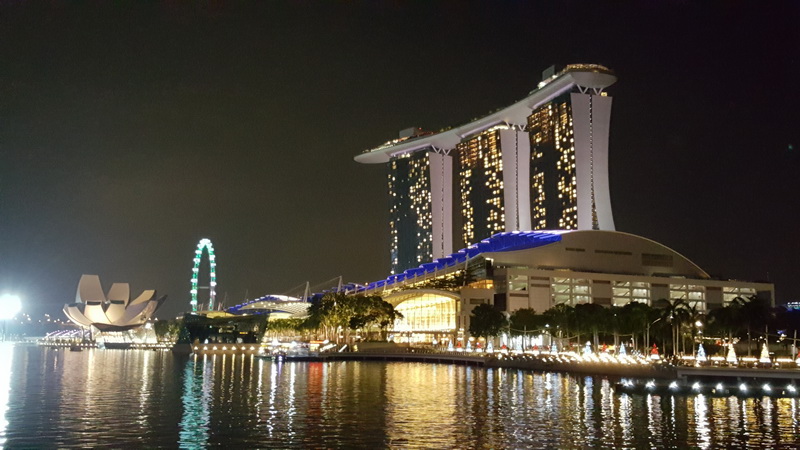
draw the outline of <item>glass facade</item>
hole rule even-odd
[[[583,303],[591,303],[592,299],[591,286],[591,280],[574,278],[553,278],[551,282],[552,305],[565,304],[572,306]]]
[[[724,306],[728,306],[736,297],[740,297],[746,300],[753,296],[757,295],[756,289],[752,288],[742,287],[723,287],[723,302]]]
[[[577,229],[577,186],[572,109],[569,92],[545,104],[532,112],[528,119],[527,127],[531,145],[531,168],[530,172],[531,206],[531,222],[534,229]]]
[[[432,224],[430,162],[426,151],[394,157],[389,163],[388,186],[390,202],[390,242],[391,272],[395,274],[432,260]]]
[[[651,293],[650,283],[645,282],[615,281],[614,280],[612,288],[613,298],[611,303],[615,306],[623,306],[631,302],[636,302],[648,304],[650,303]]]
[[[458,144],[460,197],[463,226],[462,237],[466,246],[491,236],[496,233],[505,231],[505,222],[503,192],[503,169],[499,129],[497,127],[467,139]]]
[[[705,291],[705,287],[700,285],[680,284],[670,284],[670,299],[673,300],[680,299],[699,310],[706,310]]]
[[[457,302],[456,298],[430,293],[426,293],[405,300],[395,306],[396,310],[402,314],[403,318],[396,321],[393,330],[401,333],[454,332],[456,327]]]

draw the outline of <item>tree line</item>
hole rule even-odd
[[[472,310],[469,331],[472,336],[490,338],[505,332],[513,336],[540,334],[549,334],[562,343],[591,341],[597,349],[601,343],[619,345],[620,341],[631,342],[635,348],[646,348],[654,343],[667,354],[691,353],[696,343],[706,340],[711,348],[719,343],[740,340],[755,343],[760,339],[774,342],[793,337],[800,326],[800,311],[787,310],[782,307],[772,307],[768,301],[754,296],[746,299],[739,296],[724,307],[706,311],[699,310],[692,304],[684,300],[658,300],[651,306],[644,303],[632,302],[622,306],[604,307],[598,304],[588,303],[575,305],[559,304],[539,314],[532,309],[519,309],[507,316],[488,304],[480,305]]]
[[[343,293],[327,293],[320,298],[313,300],[308,311],[308,316],[304,318],[282,319],[270,320],[267,324],[267,332],[276,336],[291,333],[298,333],[308,338],[325,339],[338,343],[351,341],[353,334],[358,333],[364,340],[386,340],[388,331],[395,321],[404,318],[402,314],[380,296],[349,296]]]

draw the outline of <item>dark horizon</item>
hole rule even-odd
[[[389,270],[385,166],[356,164],[354,155],[396,137],[399,130],[414,126],[435,130],[469,121],[525,96],[541,80],[541,72],[552,64],[598,63],[615,71],[609,152],[611,199],[617,230],[648,237],[686,256],[715,277],[775,283],[777,303],[800,299],[800,285],[796,284],[800,239],[794,238],[800,214],[795,197],[800,192],[798,104],[800,5],[784,2],[766,8],[746,3],[587,4],[569,1],[557,5],[474,2],[409,3],[388,1],[374,3],[250,2],[235,4],[9,2],[0,5],[0,170],[0,291],[20,294],[25,312],[58,314],[62,304],[73,301],[80,274],[98,274],[107,290],[112,282],[130,282],[133,296],[148,288],[170,296],[158,317],[170,317],[188,309],[193,251],[200,238],[211,238],[217,254],[218,301],[228,296],[230,306],[248,297],[282,293],[309,280],[314,285],[341,275],[345,281],[368,282],[387,277]]]

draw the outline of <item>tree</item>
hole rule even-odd
[[[511,313],[509,320],[510,334],[515,335],[524,335],[537,329],[543,325],[543,316],[537,315],[534,309],[530,308],[522,308]]]
[[[508,322],[504,314],[489,304],[481,304],[473,309],[470,318],[469,333],[474,336],[487,338],[497,336],[501,331],[507,327]]]
[[[380,329],[381,339],[385,341],[385,334],[388,326],[394,324],[395,321],[403,318],[402,314],[394,309],[392,304],[383,300],[381,296],[358,296],[350,298],[352,303],[352,315],[349,320],[349,328],[353,330],[363,329],[368,330],[377,327]]]
[[[740,326],[740,321],[738,317],[740,314],[740,306],[734,298],[734,302],[724,307],[711,310],[708,314],[707,321],[708,328],[707,332],[713,335],[724,336],[731,340],[733,336],[739,332]]]
[[[656,300],[656,305],[661,309],[661,320],[664,324],[668,324],[671,340],[672,350],[673,356],[678,354],[679,344],[682,340],[681,330],[683,325],[691,320],[692,312],[688,303],[681,299],[676,299],[672,301],[664,299]]]
[[[350,331],[378,327],[384,339],[387,328],[397,320],[402,318],[402,314],[395,310],[392,304],[385,301],[379,296],[349,296],[343,293],[328,293],[312,302],[305,324],[308,328],[321,330],[326,338],[339,342],[339,330],[345,334],[345,340],[349,340]]]
[[[592,335],[595,348],[599,347],[599,332],[605,329],[607,324],[607,309],[600,305],[595,303],[582,303],[574,306],[574,316],[576,328],[579,334],[587,333]]]
[[[748,343],[748,356],[751,351],[751,344],[752,332],[758,332],[767,328],[773,317],[773,312],[769,301],[752,295],[748,300],[741,305],[741,314],[740,319],[747,331]]]
[[[569,339],[571,329],[574,322],[575,309],[567,304],[563,303],[554,306],[543,313],[542,318],[545,324],[545,327],[549,328],[549,333],[560,339],[564,332]]]
[[[183,319],[171,319],[169,320],[157,320],[154,324],[154,331],[158,341],[177,341],[183,324]]]
[[[658,318],[655,314],[653,308],[645,303],[637,302],[630,302],[620,308],[616,309],[618,329],[621,334],[630,334],[634,342],[634,347],[639,348],[637,334],[643,337],[647,328],[652,322]]]

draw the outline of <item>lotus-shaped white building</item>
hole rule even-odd
[[[165,300],[166,296],[156,298],[156,290],[144,290],[135,300],[130,300],[130,288],[128,283],[114,283],[106,296],[101,286],[99,276],[83,274],[79,282],[76,297],[76,302],[64,306],[64,312],[69,319],[80,326],[87,327],[93,326],[102,331],[124,331],[136,328],[142,325],[152,316]]]

